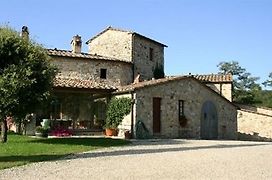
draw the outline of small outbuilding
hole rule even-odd
[[[126,86],[122,86],[115,94],[116,97],[131,97],[134,103],[130,114],[125,117],[119,129],[130,130],[134,136],[141,137],[144,130],[150,137],[167,138],[179,138],[224,139],[237,139],[237,107],[228,100],[192,76],[181,76],[179,77],[170,77],[154,80],[139,82]]]

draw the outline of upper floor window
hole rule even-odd
[[[107,69],[100,69],[100,78],[102,79],[106,79],[107,77]]]
[[[149,57],[150,61],[153,61],[153,52],[154,54],[153,50],[154,52],[153,48],[149,48]]]

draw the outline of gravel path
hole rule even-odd
[[[42,162],[0,171],[0,179],[5,180],[24,179],[22,180],[35,179],[52,179],[56,180],[61,179],[146,179],[248,179],[272,179],[272,143],[266,142],[218,141],[190,140],[149,140],[147,141],[133,141],[132,145],[122,147],[99,150],[71,156],[64,159],[52,162]]]

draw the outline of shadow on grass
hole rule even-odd
[[[63,145],[79,145],[86,146],[103,147],[108,147],[125,145],[131,143],[128,141],[120,139],[102,138],[95,138],[91,137],[93,138],[53,138],[39,139],[31,140],[32,143],[42,143],[46,144]]]
[[[68,155],[70,154],[65,154],[63,155],[34,155],[20,156],[22,155],[18,156],[0,156],[0,162],[34,162],[47,161],[59,159]]]

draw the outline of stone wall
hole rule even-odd
[[[272,108],[264,107],[254,106],[239,104],[236,105],[240,107],[240,108],[245,110],[254,112],[259,113],[266,115],[268,115],[272,116]]]
[[[203,103],[208,100],[213,102],[217,108],[218,118],[218,138],[223,139],[236,139],[237,135],[237,112],[236,107],[232,105],[218,95],[192,79],[174,81],[158,85],[146,87],[141,89],[136,90],[136,110],[137,108],[136,117],[136,121],[143,121],[150,133],[153,134],[153,110],[152,101],[153,97],[161,97],[161,137],[174,138],[200,138],[201,111]],[[188,125],[184,128],[180,127],[178,117],[178,100],[184,100],[184,113],[188,121]]]
[[[112,57],[123,60],[132,61],[132,34],[128,32],[112,30],[111,29],[98,36],[94,39],[88,44],[89,48],[89,53],[93,54],[104,55],[102,56]]]
[[[132,64],[123,62],[120,62],[105,60],[86,59],[74,58],[55,57],[50,61],[54,64],[59,68],[60,72],[58,76],[77,79],[95,80],[97,82],[103,82],[113,86],[126,85],[132,82]],[[105,79],[101,79],[100,76],[100,71],[101,67],[103,69],[107,69],[107,78]]]
[[[134,78],[139,74],[141,75],[141,79],[145,80],[149,80],[153,78],[154,76],[153,72],[156,66],[156,64],[161,65],[164,69],[164,48],[163,46],[159,44],[149,40],[136,35],[135,35],[133,39],[133,52],[134,72]],[[153,50],[153,57],[151,61],[150,59],[150,48],[154,49]]]
[[[101,34],[89,43],[89,53],[94,54],[102,55],[104,56],[117,58],[123,60],[129,61],[134,63],[134,79],[140,73],[142,80],[149,80],[154,77],[153,72],[156,66],[156,64],[164,66],[164,47],[157,43],[142,37],[138,35],[134,35],[130,32],[109,29],[105,32]],[[150,61],[150,48],[154,49],[153,50],[153,57]]]
[[[232,84],[230,83],[207,83],[206,85],[215,91],[219,94],[223,96],[230,101],[232,101]]]
[[[242,109],[238,111],[238,118],[237,116],[238,122],[238,132],[248,136],[241,136],[240,139],[253,140],[260,140],[268,138],[268,139],[272,140],[272,110],[262,108],[258,108],[258,113],[257,111],[253,111],[247,108],[248,109]]]

